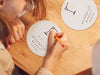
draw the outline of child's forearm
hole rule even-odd
[[[56,65],[58,61],[59,60],[52,57],[47,57],[49,58],[45,58],[43,65],[43,67],[47,68],[49,71],[54,72]]]

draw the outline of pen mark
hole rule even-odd
[[[68,8],[69,2],[67,2],[67,4],[65,8],[65,10],[69,11],[69,12],[73,13],[74,16],[76,13],[76,11],[72,11],[69,9]]]
[[[47,31],[43,33],[47,36],[50,31],[53,30],[54,30],[58,33],[57,29],[53,26]]]

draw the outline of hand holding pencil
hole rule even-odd
[[[59,38],[59,36],[58,38],[56,34],[55,36],[56,40],[58,41],[60,45],[64,48],[64,45]]]
[[[43,67],[44,67],[51,71],[52,73],[54,69],[56,65],[56,64],[64,52],[68,49],[68,45],[67,34],[66,32],[62,33],[56,33],[53,31],[52,30],[49,34],[48,41],[47,52],[44,63]]]

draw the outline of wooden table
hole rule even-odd
[[[64,1],[65,0],[47,0],[47,5],[46,20],[48,20],[58,25],[61,29],[63,31],[67,32],[69,42],[71,45],[68,50],[64,53],[62,57],[59,61],[55,70],[55,75],[91,75],[90,69],[91,67],[91,58],[92,50],[93,46],[99,38],[100,36],[100,0],[94,0],[97,6],[98,10],[98,16],[96,21],[93,26],[86,30],[82,31],[76,31],[71,29],[67,26],[65,24],[62,19],[61,14],[61,7]],[[34,20],[33,16],[32,18],[32,13],[27,13],[29,14],[26,14],[22,17],[21,18],[24,23],[25,23],[26,27],[26,29],[25,34],[23,39],[19,41],[12,45],[11,49],[9,51],[13,58],[15,64],[19,67],[25,71],[30,74],[34,74],[42,64],[43,62],[43,57],[41,57],[37,56],[30,51],[26,43],[26,37],[27,31],[31,25],[37,21],[39,20]]]

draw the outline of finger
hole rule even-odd
[[[55,32],[54,31],[50,31],[48,39],[48,41],[51,41],[51,39],[54,44],[55,41],[55,37],[54,39]]]
[[[63,33],[56,33],[55,37],[56,36],[60,38],[63,36]]]
[[[11,44],[7,43],[7,49],[8,51],[11,47]]]
[[[21,29],[23,34],[24,34],[25,28],[25,26],[23,22],[21,21],[20,20],[19,26]]]
[[[22,31],[23,35],[25,31],[25,25],[23,24],[22,28],[21,26]]]
[[[15,40],[18,41],[19,39],[18,31],[16,29],[13,34]]]
[[[63,34],[61,38],[61,39],[66,38],[67,38],[67,33],[63,32]]]
[[[6,38],[6,43],[7,47],[6,45],[7,50],[9,50],[11,46],[11,44],[9,40],[7,39]]]
[[[56,36],[62,36],[64,34],[62,33],[56,33]]]
[[[61,42],[63,45],[66,50],[69,46],[69,43],[67,37],[67,33],[63,32],[61,38],[60,37]]]
[[[53,38],[54,38],[54,37],[56,33],[54,31],[50,31],[49,36]]]
[[[23,32],[21,28],[19,26],[18,28],[18,32],[19,38],[22,38],[23,36]]]
[[[25,30],[25,26],[23,22],[19,20],[18,19],[18,24],[17,25],[19,38],[22,38]]]
[[[9,37],[9,41],[11,44],[15,43],[15,40],[13,35],[11,34]]]

